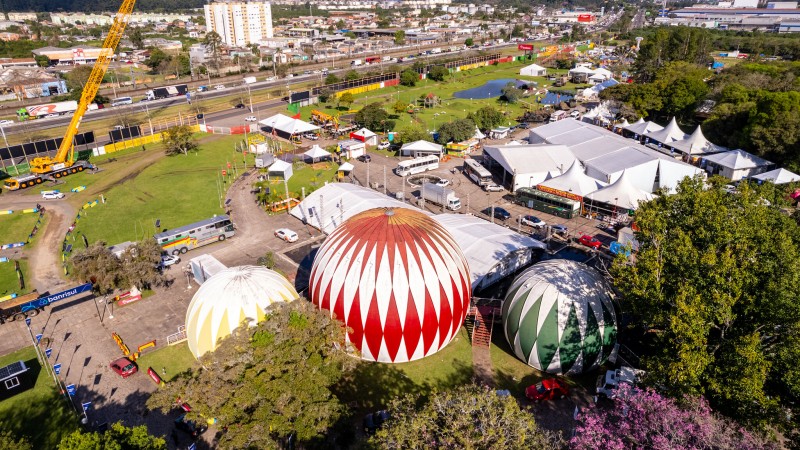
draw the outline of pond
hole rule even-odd
[[[459,91],[454,93],[452,97],[466,99],[483,99],[497,97],[501,96],[501,89],[511,82],[516,83],[518,87],[525,85],[526,83],[522,81],[513,79],[505,79],[497,79],[486,82],[484,85],[470,89]]]

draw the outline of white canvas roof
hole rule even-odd
[[[401,152],[441,152],[443,147],[438,144],[423,140],[417,141],[405,144],[401,148]]]
[[[654,196],[650,193],[637,188],[631,183],[626,172],[622,172],[624,173],[611,185],[586,196],[592,200],[614,205],[622,208],[631,209],[636,209],[641,201],[646,201],[651,200]]]
[[[476,131],[473,137],[473,139],[483,139],[486,137],[484,133],[482,133],[476,126]]]
[[[369,138],[375,136],[376,136],[376,134],[368,129],[366,128],[362,128],[353,133],[364,138]]]
[[[354,170],[354,165],[348,162],[344,162],[346,163],[341,164],[338,169],[340,171],[348,172]]]
[[[641,120],[625,128],[630,132],[635,133],[639,135],[644,135],[656,131],[663,130],[663,127],[654,122],[647,121]]]
[[[569,148],[563,145],[509,145],[485,147],[484,151],[502,166],[507,172],[522,175],[534,173],[547,173],[551,176],[558,176],[571,166],[575,158]]]
[[[800,176],[792,172],[782,168],[781,168],[759,174],[752,177],[751,178],[764,182],[765,181],[770,181],[775,184],[783,184],[787,183],[800,181]]]
[[[610,70],[600,67],[593,70],[594,74],[599,74],[604,76],[608,79],[613,78],[613,74]]]
[[[317,130],[320,128],[299,119],[295,119],[279,113],[260,121],[259,124],[281,131],[288,134],[293,134],[304,133]]]
[[[761,167],[770,165],[772,163],[742,150],[740,149],[710,155],[703,158],[706,160],[714,163],[719,166],[729,168],[734,170],[747,169]]]
[[[276,160],[273,164],[268,167],[268,171],[271,172],[285,172],[286,170],[287,169],[292,167],[293,166],[289,163],[282,160]]]
[[[582,66],[577,67],[569,70],[569,74],[592,74],[595,72],[594,71],[586,67]]]
[[[290,214],[327,234],[331,233],[339,224],[356,214],[376,207],[404,207],[413,209],[417,208],[403,202],[396,200],[374,190],[349,183],[329,183],[311,193],[299,204],[290,210]]]
[[[645,134],[645,136],[657,142],[664,144],[671,144],[672,142],[684,140],[688,137],[680,128],[677,123],[674,116],[667,126],[661,130],[654,131]]]
[[[313,159],[317,159],[331,156],[329,152],[321,148],[319,145],[315,144],[307,151],[303,153],[306,157]]]
[[[626,118],[625,120],[624,118],[623,122],[620,123],[614,126],[615,129],[620,128],[626,128],[630,125]]]
[[[686,154],[694,155],[720,152],[726,150],[725,148],[714,144],[708,141],[703,134],[699,124],[695,131],[690,136],[685,139],[676,141],[669,144],[672,147]]]
[[[545,245],[541,242],[528,236],[520,234],[507,227],[492,223],[471,215],[459,214],[439,214],[432,217],[443,225],[451,234],[460,247],[468,261],[473,288],[479,285],[482,278],[493,271],[516,252],[532,248],[546,249]]]
[[[528,66],[524,67],[520,69],[520,74],[522,75],[526,75],[530,76],[534,74],[537,74],[544,70],[546,70],[545,68],[535,63]]]
[[[570,192],[580,196],[584,196],[601,188],[606,186],[606,184],[588,176],[584,173],[580,162],[576,159],[568,170],[562,175],[545,181],[539,185],[566,192]]]

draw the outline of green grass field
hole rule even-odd
[[[169,382],[179,374],[190,369],[196,360],[188,348],[188,344],[185,342],[171,346],[167,346],[165,341],[159,349],[144,354],[137,360],[137,364],[141,372],[146,374],[147,367],[152,367],[161,377],[165,381]]]
[[[21,295],[32,291],[33,288],[30,282],[28,266],[26,261],[22,259],[19,260],[20,268],[23,274],[23,278],[26,282],[25,285],[25,289],[20,289],[19,284],[18,277],[15,269],[14,260],[9,259],[9,261],[0,263],[0,297],[14,293]]]
[[[414,87],[396,86],[363,93],[355,95],[356,102],[347,108],[342,104],[338,110],[359,109],[368,104],[376,102],[383,103],[385,109],[390,112],[391,119],[396,121],[395,130],[401,130],[414,122],[428,130],[434,130],[444,122],[464,117],[469,113],[487,105],[493,106],[506,114],[508,126],[516,123],[516,119],[525,109],[537,109],[541,106],[535,103],[534,97],[523,98],[515,104],[500,102],[497,98],[481,99],[459,99],[452,96],[456,92],[480,86],[491,80],[506,78],[537,82],[540,88],[550,87],[552,82],[543,77],[528,77],[519,75],[520,68],[530,65],[530,61],[515,61],[494,66],[487,66],[453,74],[443,82],[436,82],[429,80],[422,80]],[[413,116],[405,112],[397,114],[392,111],[393,104],[399,100],[406,104],[414,103],[422,94],[435,93],[442,101],[441,105],[430,108],[423,108]],[[313,105],[300,108],[302,119],[310,120],[311,110],[321,109],[334,116],[337,112],[335,100],[325,105]],[[569,82],[566,86],[556,89],[563,90],[574,90],[577,86]],[[548,73],[555,74],[567,73],[566,70],[548,69]],[[381,134],[384,130],[372,130]]]
[[[59,394],[52,379],[39,363],[37,359],[34,347],[28,347],[0,358],[0,366],[5,366],[13,362],[21,360],[31,369],[27,374],[36,377],[35,387],[0,401],[0,421],[3,430],[9,430],[16,435],[25,436],[32,444],[34,449],[52,449],[56,448],[62,437],[72,432],[78,428],[78,417],[76,412],[69,406],[63,396]]]
[[[32,230],[38,218],[38,213],[22,213],[17,211],[12,214],[8,214],[0,215],[0,245],[26,241],[28,236]],[[38,190],[34,193],[38,195]]]
[[[78,222],[77,231],[86,235],[91,242],[101,240],[111,245],[130,240],[140,240],[155,233],[155,220],[161,219],[161,228],[173,228],[201,220],[224,212],[222,205],[227,187],[234,173],[242,170],[242,155],[235,152],[234,145],[243,137],[231,136],[220,137],[213,136],[202,139],[199,152],[160,158],[137,173],[130,174],[103,192],[106,203],[81,211],[82,219]],[[93,177],[102,178],[103,172],[99,174],[80,174],[73,177]],[[105,166],[108,174],[114,170],[111,164],[126,163],[118,160]],[[148,151],[162,151],[159,146],[148,146]],[[223,181],[221,172],[225,168],[230,176]],[[236,169],[226,169],[227,162],[237,165]],[[69,184],[79,184],[83,179],[72,179]],[[252,165],[252,156],[248,154],[248,164]],[[95,195],[85,199],[89,201],[100,196]],[[135,157],[127,162],[135,163]]]

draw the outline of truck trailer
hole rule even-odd
[[[47,306],[58,301],[89,291],[92,287],[92,283],[87,283],[70,289],[46,296],[39,296],[38,292],[34,291],[28,294],[16,297],[12,299],[0,302],[0,324],[11,321],[20,320],[37,315],[40,312]]]
[[[155,88],[146,92],[146,100],[154,100],[179,96],[184,95],[188,92],[188,88],[186,84],[179,85]]]
[[[62,102],[50,103],[31,106],[17,110],[17,115],[20,120],[26,120],[44,117],[69,114],[75,112],[78,107],[78,101],[66,101]],[[100,108],[97,104],[92,103],[88,106],[87,110],[95,110]]]
[[[453,211],[459,210],[461,207],[460,199],[456,195],[454,191],[443,186],[441,186],[431,183],[424,183],[421,188],[421,196],[420,201],[424,200],[424,201],[438,205]]]

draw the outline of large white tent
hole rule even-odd
[[[708,141],[705,137],[699,124],[695,131],[689,136],[687,138],[670,143],[669,145],[680,152],[687,155],[698,155],[716,153],[721,152],[726,150],[726,148],[714,144]]]
[[[488,157],[490,162],[499,164],[504,170],[503,183],[510,181],[512,192],[521,187],[532,187],[550,178],[560,175],[573,164],[575,158],[571,151],[565,145],[504,145],[500,146],[484,146],[484,154]]]
[[[737,181],[744,178],[748,178],[772,169],[773,163],[762,158],[758,157],[740,149],[725,152],[704,156],[706,170],[713,175],[718,174],[733,181]]]
[[[583,171],[581,164],[578,160],[575,160],[568,170],[562,175],[550,179],[543,182],[539,186],[566,193],[570,193],[578,196],[583,197],[606,186],[606,184],[586,175]]]
[[[291,163],[286,162],[282,160],[276,160],[273,164],[268,167],[268,175],[271,177],[279,177],[285,180],[290,179],[293,174],[293,167]]]
[[[315,144],[307,151],[302,154],[313,161],[316,161],[320,159],[326,158],[330,158],[331,154],[327,151],[321,148],[319,145]]]
[[[265,128],[268,133],[272,133],[288,139],[293,135],[301,134],[313,131],[319,130],[319,127],[299,119],[295,119],[279,113],[260,121],[259,124]]]
[[[678,125],[674,116],[667,126],[663,129],[646,133],[644,136],[650,140],[666,145],[670,145],[676,141],[681,141],[689,137],[689,136],[682,131]]]
[[[520,75],[527,76],[545,76],[547,72],[546,68],[542,67],[537,64],[531,64],[531,65],[524,67],[520,69]]]
[[[408,143],[403,145],[400,150],[400,156],[411,156],[416,157],[420,156],[435,155],[441,157],[443,153],[443,146],[438,144],[423,140]]]
[[[631,133],[641,136],[645,134],[665,129],[663,127],[654,122],[646,121],[642,119],[633,124],[625,128],[625,129]]]
[[[800,181],[800,176],[792,172],[782,168],[780,168],[750,177],[760,182],[770,181],[774,184],[782,184]]]
[[[627,173],[624,172],[614,183],[593,193],[588,194],[586,197],[592,201],[605,203],[620,208],[632,210],[637,209],[640,202],[650,200],[654,198],[653,194],[638,188],[632,184]]]

